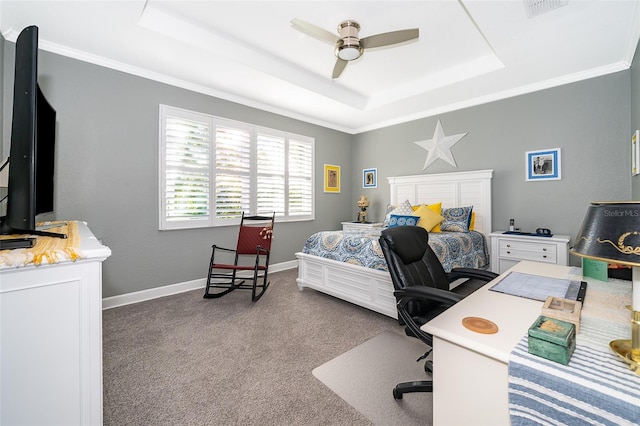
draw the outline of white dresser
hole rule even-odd
[[[551,237],[543,237],[512,234],[505,234],[501,231],[489,234],[491,241],[491,270],[500,274],[521,261],[527,260],[568,266],[568,245],[571,238],[567,235],[555,235]]]
[[[74,262],[66,260],[56,264],[47,264],[45,259],[42,265],[17,267],[0,266],[0,425],[102,425],[102,262],[111,255],[110,249],[98,242],[84,222],[78,222],[78,231],[81,238],[79,249],[84,257]]]

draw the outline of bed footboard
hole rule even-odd
[[[397,319],[396,301],[393,292],[393,286],[388,272],[362,267],[300,252],[295,254],[298,259],[298,271],[297,286],[301,291],[306,287],[325,293],[357,305],[391,317]]]

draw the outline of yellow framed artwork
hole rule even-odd
[[[340,166],[334,165],[324,164],[324,192],[340,193]]]

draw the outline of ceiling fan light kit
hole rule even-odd
[[[363,51],[358,35],[360,28],[358,22],[351,20],[345,20],[338,25],[338,32],[340,35],[340,40],[336,43],[335,53],[337,57],[343,60],[348,61],[357,59],[362,55]]]
[[[336,47],[335,52],[336,56],[341,59],[347,61],[358,59],[362,54],[363,50],[359,44],[346,44],[341,40]]]
[[[387,46],[404,42],[419,38],[419,29],[413,29],[396,31],[370,36],[360,39],[359,34],[360,26],[358,22],[353,20],[346,20],[341,22],[338,26],[338,36],[335,36],[328,31],[313,24],[295,18],[290,22],[295,29],[319,40],[335,44],[334,52],[337,58],[332,75],[333,79],[338,78],[341,74],[349,61],[357,59],[363,55],[365,48],[371,48]]]

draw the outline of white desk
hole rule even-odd
[[[433,335],[434,388],[433,397],[433,425],[459,425],[509,425],[508,396],[508,358],[511,351],[541,312],[542,302],[507,295],[487,290],[505,275],[503,274],[423,326],[423,330]],[[569,275],[571,268],[559,265],[522,261],[509,270],[560,278],[571,278],[576,279],[576,275]],[[469,316],[485,318],[495,323],[499,329],[497,334],[488,335],[473,332],[462,326],[462,319]]]

